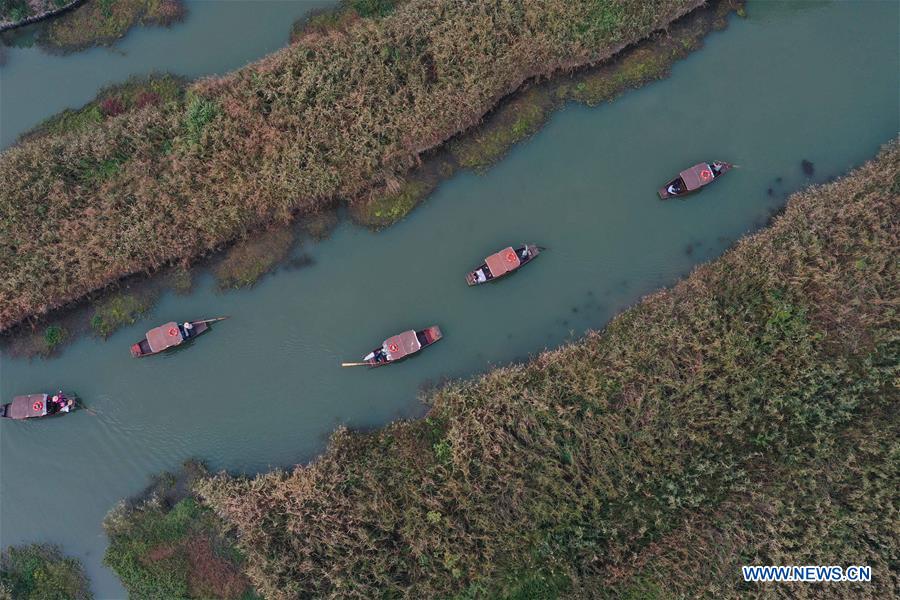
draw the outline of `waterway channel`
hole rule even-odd
[[[248,473],[307,462],[322,450],[335,427],[369,428],[424,413],[419,390],[449,377],[464,377],[556,346],[604,323],[645,294],[676,282],[697,264],[717,257],[742,235],[762,226],[792,191],[842,173],[875,155],[880,145],[897,136],[900,63],[897,51],[899,4],[892,2],[749,2],[747,19],[733,17],[727,30],[707,37],[706,47],[674,66],[671,78],[629,93],[613,103],[593,108],[572,104],[554,114],[545,127],[485,173],[460,172],[402,222],[379,234],[343,222],[329,239],[296,249],[313,263],[300,269],[283,269],[248,290],[220,294],[208,275],[186,296],[166,295],[144,320],[104,341],[81,338],[56,359],[29,361],[0,356],[0,397],[59,388],[74,390],[97,411],[41,421],[0,423],[0,534],[3,544],[50,540],[84,561],[98,598],[123,598],[123,588],[101,562],[106,542],[100,521],[117,500],[141,491],[153,473],[177,467],[185,458],[200,457],[213,468]],[[152,325],[174,319],[223,315],[233,316],[189,348],[137,361],[127,350]],[[377,370],[339,368],[341,360],[355,360],[393,332],[439,324],[446,339],[406,362]],[[486,255],[504,245],[528,240],[550,248],[523,271],[497,284],[468,289],[463,275]],[[741,166],[688,200],[660,202],[655,190],[675,172],[698,161],[717,158]],[[43,112],[86,101],[92,94],[80,87],[58,93]],[[101,50],[83,59],[101,69],[108,59]],[[813,164],[812,175],[800,168],[803,159]],[[159,45],[178,32],[159,33]],[[242,46],[244,37],[231,35],[232,44]],[[17,69],[15,54],[6,69]]]

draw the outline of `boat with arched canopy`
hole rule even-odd
[[[714,161],[710,163],[699,163],[683,171],[675,178],[662,187],[658,192],[660,198],[664,200],[669,198],[684,196],[696,191],[709,184],[731,169],[734,165],[721,161]]]
[[[466,281],[469,286],[474,286],[489,282],[514,272],[537,257],[544,248],[533,244],[526,243],[516,248],[508,247],[487,257],[482,265],[466,275]]]
[[[73,394],[67,394],[59,390],[56,394],[39,393],[17,396],[9,403],[0,405],[0,418],[19,420],[56,416],[70,413],[78,407],[79,403],[77,397]]]
[[[400,333],[385,340],[382,345],[370,352],[359,362],[344,362],[341,366],[364,366],[377,367],[396,362],[418,352],[422,349],[433,344],[442,339],[442,333],[439,327],[435,325],[419,331],[411,330]]]

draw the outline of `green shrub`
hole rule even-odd
[[[133,599],[192,598],[246,599],[255,597],[240,569],[243,558],[222,534],[220,522],[208,508],[200,506],[190,493],[190,482],[207,471],[198,463],[189,461],[178,475],[167,473],[159,477],[141,499],[121,503],[107,515],[103,524],[110,541],[103,562],[115,571]]]
[[[51,350],[61,343],[65,338],[67,333],[65,329],[58,325],[49,325],[44,332],[44,340],[48,349]]]
[[[218,114],[218,110],[214,102],[195,96],[187,103],[185,125],[186,127],[188,140],[193,144],[199,144],[203,130]]]
[[[0,561],[0,597],[8,597],[15,600],[89,600],[92,596],[80,562],[72,558],[64,557],[57,546],[35,544],[23,546],[12,546],[3,551]]]
[[[393,10],[396,0],[345,0],[346,3],[362,17],[381,17],[385,16]]]
[[[102,337],[107,337],[122,326],[132,324],[151,306],[151,300],[138,294],[124,293],[117,293],[99,302],[91,321],[91,326],[95,333]]]

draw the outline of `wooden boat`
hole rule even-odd
[[[344,362],[341,366],[364,366],[377,367],[401,360],[440,340],[443,336],[439,326],[432,326],[420,331],[409,330],[386,339],[381,346],[375,349],[364,357],[362,362]]]
[[[718,178],[731,169],[734,165],[721,161],[715,161],[711,163],[699,163],[683,171],[675,178],[662,187],[657,194],[664,200],[673,197],[681,197],[698,190]]]
[[[219,317],[213,319],[189,321],[190,327],[186,327],[184,323],[180,324],[173,321],[162,325],[148,331],[144,339],[131,346],[131,353],[133,357],[141,357],[159,353],[192,340],[210,329],[210,323],[226,319],[229,317]]]
[[[46,393],[17,396],[13,398],[12,402],[0,405],[0,417],[18,420],[37,418],[67,414],[78,407],[78,399],[73,395],[60,391],[55,394],[46,394]]]
[[[484,263],[475,270],[466,275],[466,281],[469,286],[474,286],[492,281],[517,270],[537,257],[544,248],[531,244],[526,244],[518,248],[508,247],[486,258]]]

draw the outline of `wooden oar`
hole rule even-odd
[[[80,408],[93,416],[98,416],[96,412],[88,407],[80,400],[76,398],[74,406],[76,408],[80,407]]]
[[[211,323],[223,320],[230,318],[230,316],[220,316],[222,317],[217,317],[215,318],[198,321],[198,323]]]
[[[369,366],[372,364],[368,362],[342,362],[341,366],[344,367],[365,366]]]

